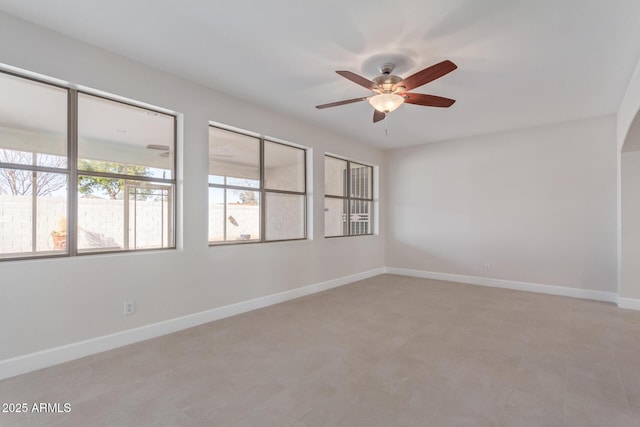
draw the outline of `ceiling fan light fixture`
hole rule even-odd
[[[392,74],[395,65],[391,63],[384,63],[380,68],[381,75],[370,80],[349,71],[339,70],[335,73],[371,91],[373,95],[324,104],[316,105],[316,109],[322,109],[360,102],[367,99],[374,108],[373,124],[385,119],[386,114],[397,109],[404,103],[423,106],[447,108],[454,104],[455,100],[438,96],[409,92],[415,89],[454,71],[457,67],[454,63],[448,60],[440,62],[415,73],[405,79]]]
[[[392,92],[391,94],[378,94],[369,98],[369,103],[377,110],[381,112],[387,113],[391,112],[395,110],[403,104],[405,99],[401,96]]]

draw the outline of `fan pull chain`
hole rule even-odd
[[[388,126],[390,122],[390,115],[387,114],[385,122],[385,137],[389,138],[389,132],[388,130],[389,126]]]

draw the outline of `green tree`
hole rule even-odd
[[[253,191],[241,191],[238,196],[241,204],[253,205],[257,205],[258,203],[256,195],[257,194]]]
[[[96,161],[80,160],[78,164],[79,173],[78,182],[78,188],[80,193],[85,196],[91,195],[97,193],[108,194],[109,198],[114,200],[118,198],[124,188],[124,179],[81,175],[83,171],[102,173],[131,174],[142,176],[147,175],[147,168],[142,166],[125,165],[120,163]]]

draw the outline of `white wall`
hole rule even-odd
[[[382,267],[384,263],[384,227],[380,236],[324,240],[323,235],[323,153],[327,151],[381,166],[381,173],[385,174],[382,152],[318,128],[303,124],[271,111],[238,100],[7,15],[0,12],[0,62],[13,66],[179,112],[184,118],[183,142],[179,148],[180,164],[185,166],[177,173],[181,198],[179,214],[179,249],[147,253],[117,254],[57,259],[0,262],[0,360],[153,323],[225,305]],[[207,247],[207,176],[208,124],[211,120],[313,148],[312,233],[315,240],[267,244]],[[122,316],[123,300],[136,299],[137,314],[126,317]],[[184,46],[186,50],[201,46]],[[216,52],[202,52],[208,56]]]
[[[620,151],[625,143],[628,133],[637,114],[640,110],[640,60],[639,60],[626,90],[617,114],[617,144]]]
[[[387,247],[387,266],[454,274],[485,277],[616,293],[616,120],[611,116],[444,142],[391,151],[387,160],[387,195],[388,222]],[[483,269],[485,263],[490,264],[490,272]]]
[[[640,300],[640,151],[622,152],[622,210],[621,214],[623,231],[621,243],[622,249],[622,264],[620,297]]]
[[[617,114],[617,129],[618,163],[619,167],[617,195],[618,221],[618,268],[619,290],[622,306],[640,309],[640,276],[638,267],[640,256],[640,249],[638,244],[640,224],[640,217],[632,215],[637,211],[639,182],[637,156],[634,152],[623,152],[623,150],[640,150],[640,61],[639,61],[629,83]]]

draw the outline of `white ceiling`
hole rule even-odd
[[[188,0],[181,2],[166,0],[120,0],[100,1],[76,0],[0,0],[1,10],[144,63],[183,76],[229,94],[380,147],[391,148],[615,113],[640,55],[640,0],[325,0],[313,3],[299,0]],[[445,59],[453,60],[459,69],[414,91],[454,98],[458,102],[448,109],[403,105],[377,125],[372,123],[372,107],[365,102],[322,110],[315,109],[314,105],[369,95],[367,90],[335,74],[334,70],[348,70],[370,78],[376,77],[378,65],[392,58],[400,63],[395,73],[404,77]]]

